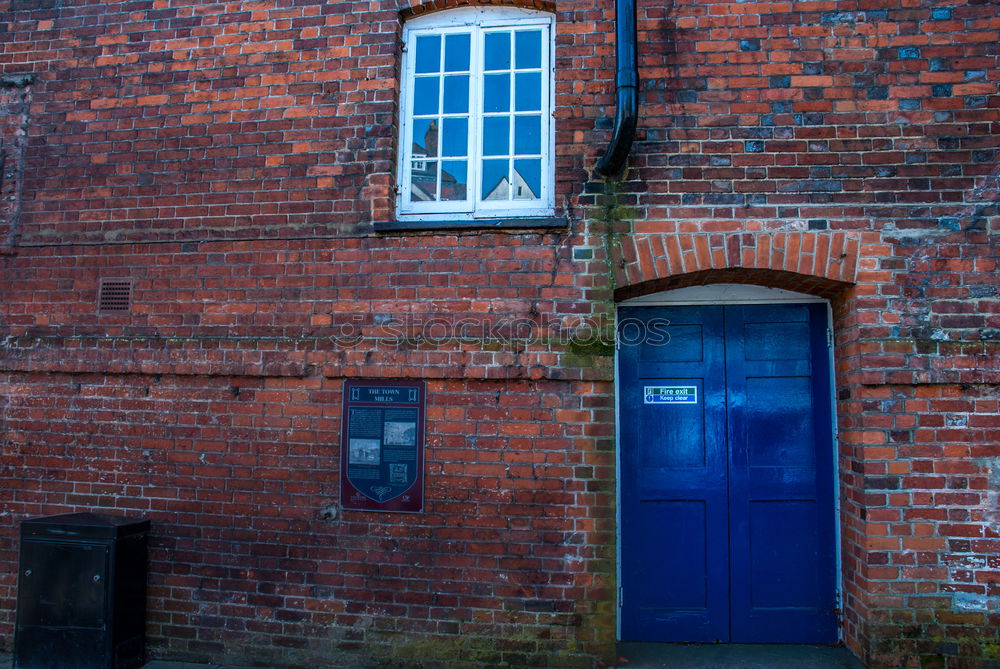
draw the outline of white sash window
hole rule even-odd
[[[469,7],[432,14],[409,21],[404,30],[404,56],[401,83],[402,119],[398,211],[401,217],[429,219],[447,215],[453,218],[471,218],[551,215],[553,210],[552,53],[552,16],[543,12],[505,7]]]

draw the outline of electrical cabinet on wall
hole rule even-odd
[[[148,521],[95,513],[76,513],[28,520],[21,523],[21,543],[18,587],[14,669],[134,669],[142,665],[144,649],[145,599]]]

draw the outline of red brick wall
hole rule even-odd
[[[35,76],[31,86],[0,88],[0,149],[24,155],[0,195],[20,189],[19,216],[6,198],[0,207],[0,310],[0,648],[11,645],[18,521],[29,516],[89,508],[134,513],[154,520],[149,635],[155,656],[248,659],[303,665],[395,652],[459,663],[585,666],[611,657],[615,618],[613,364],[606,338],[568,341],[576,326],[607,330],[615,299],[686,285],[732,280],[790,288],[831,298],[835,312],[845,642],[874,667],[984,667],[995,660],[1000,614],[997,500],[1000,301],[997,296],[1000,95],[999,16],[990,2],[639,2],[640,128],[626,175],[607,184],[590,176],[609,133],[613,98],[613,6],[606,0],[556,4],[556,192],[564,231],[377,235],[370,224],[392,219],[401,17],[437,7],[387,2],[132,0],[0,0],[0,77]],[[347,377],[429,378],[427,512],[416,517],[348,512],[327,523],[318,511],[338,499],[340,386]],[[132,279],[134,307],[126,316],[96,313],[99,281]],[[495,637],[508,638],[495,656],[481,654]],[[436,340],[417,337],[429,322]]]
[[[417,654],[491,663],[562,653],[570,664],[607,652],[613,633],[614,514],[613,395],[608,379],[612,358],[574,353],[566,343],[576,324],[575,273],[560,235],[476,235],[462,237],[305,240],[65,247],[11,257],[3,286],[12,336],[2,351],[5,447],[0,459],[1,499],[11,515],[0,549],[6,564],[16,564],[15,522],[27,516],[96,508],[145,516],[153,520],[150,641],[153,654],[198,658],[260,659],[303,666],[362,662],[354,655]],[[347,511],[325,523],[320,510],[339,501],[341,381],[344,377],[429,378],[425,513],[408,516]],[[96,309],[99,276],[133,280],[131,314],[99,314]],[[0,582],[10,631],[15,569]],[[493,654],[492,637],[512,639]]]
[[[409,516],[345,511],[332,521],[321,519],[321,507],[338,502],[341,381],[320,376],[301,377],[161,376],[4,374],[6,436],[0,471],[5,507],[16,509],[14,519],[72,508],[100,508],[153,520],[148,631],[154,653],[185,657],[237,658],[301,666],[357,666],[365,661],[353,654],[398,655],[399,661],[422,657],[480,659],[491,665],[570,650],[566,662],[577,663],[608,631],[581,627],[581,615],[608,614],[610,555],[601,536],[610,533],[613,493],[599,481],[610,478],[613,458],[607,433],[593,424],[609,421],[610,389],[592,384],[533,381],[434,380],[429,383],[425,512]],[[8,565],[17,558],[7,530],[0,555]],[[490,637],[510,637],[513,643],[493,647]],[[5,604],[14,583],[3,577]],[[439,640],[417,642],[425,634]]]

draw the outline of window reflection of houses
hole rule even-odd
[[[513,171],[513,199],[536,199],[540,196],[533,191],[531,187],[515,168]],[[506,200],[511,199],[511,183],[506,176],[502,176],[492,189],[489,190],[483,200]]]
[[[426,131],[421,144],[414,140],[412,146],[411,181],[411,200],[416,201],[432,201],[436,200],[437,168],[437,161],[426,159],[436,157],[436,148],[438,144],[438,127],[436,121],[431,121]]]
[[[434,201],[438,199],[436,196],[438,179],[438,170],[437,149],[439,138],[437,121],[432,121],[425,132],[422,145],[415,140],[412,145],[411,178],[411,201]],[[441,186],[441,201],[466,199],[466,185],[447,170],[442,169],[440,178]]]
[[[436,199],[436,173],[437,161],[421,160],[427,156],[422,150],[418,151],[418,145],[414,142],[413,159],[411,174],[411,200],[416,201],[432,201]]]

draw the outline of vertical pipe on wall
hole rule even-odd
[[[636,23],[636,0],[616,0],[616,91],[617,105],[612,139],[604,154],[598,161],[596,168],[602,176],[615,176],[623,169],[634,139],[637,122],[638,110],[637,32]]]

